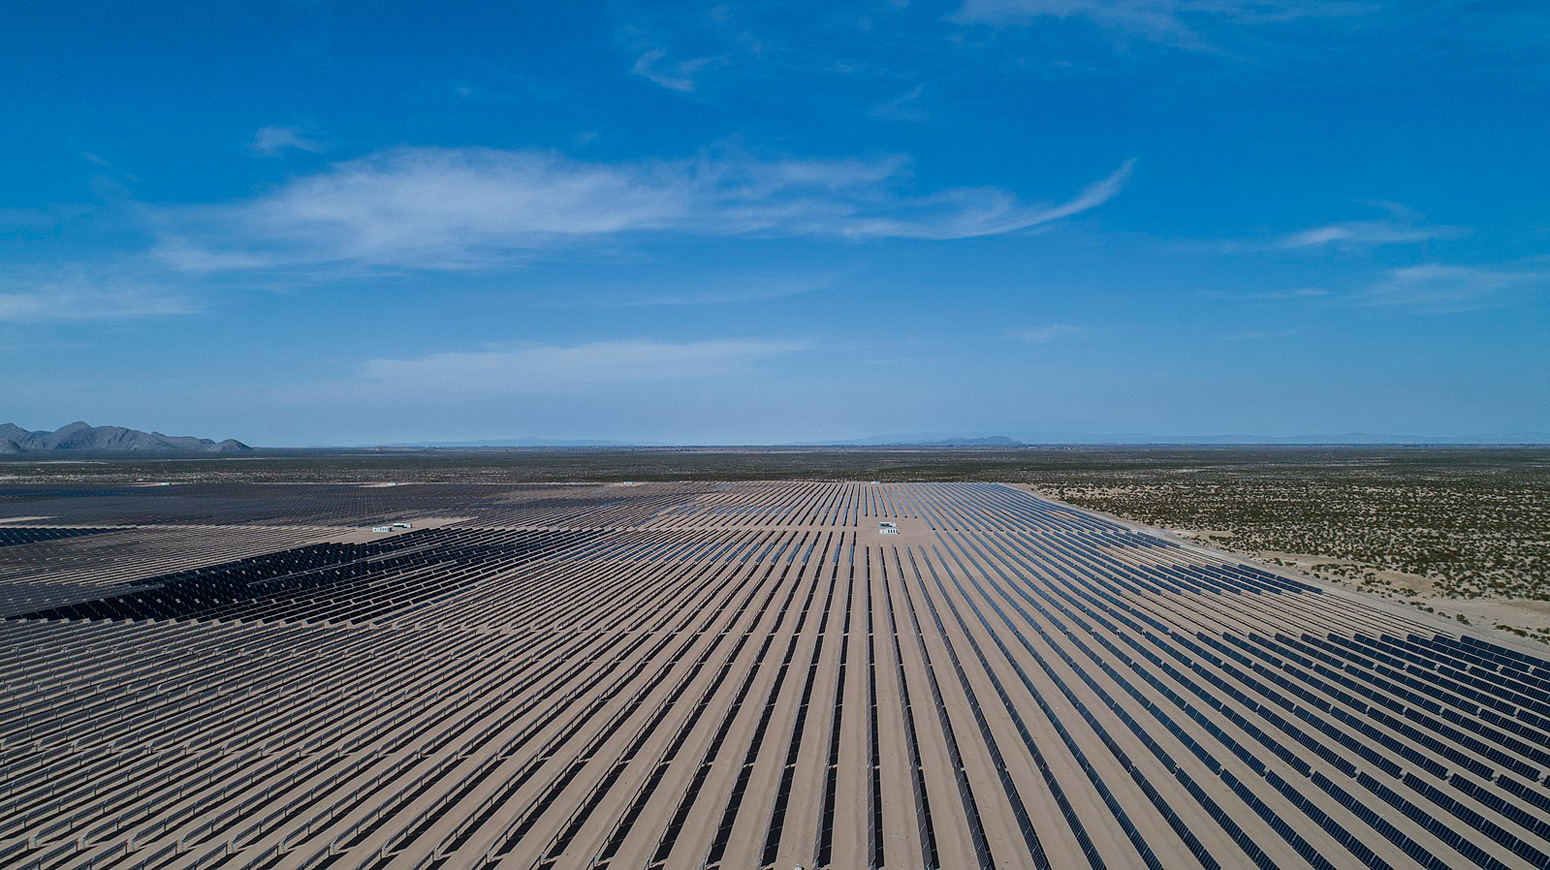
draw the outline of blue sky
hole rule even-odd
[[[0,415],[36,429],[80,419],[283,446],[546,436],[679,443],[771,443],[900,433],[1477,434],[1550,430],[1550,15],[1537,3],[1227,0],[972,0],[938,3],[459,3],[201,2],[11,4],[0,38]]]

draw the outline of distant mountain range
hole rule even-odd
[[[250,451],[252,447],[232,439],[217,442],[210,439],[185,436],[170,436],[157,432],[147,432],[116,426],[92,426],[84,422],[74,422],[51,432],[46,430],[30,431],[10,423],[0,424],[0,454],[66,451],[91,452],[173,452],[234,453]]]
[[[514,448],[575,448],[774,447],[779,448],[830,447],[996,447],[1112,445],[1550,445],[1550,432],[1499,433],[1469,436],[1428,436],[1356,433],[1274,436],[1238,434],[1206,435],[1160,435],[1148,433],[1096,433],[1061,431],[1041,431],[990,435],[935,432],[880,435],[863,438],[780,443],[702,444],[569,438],[522,437],[502,439],[400,442],[359,447],[380,450]],[[76,421],[54,431],[25,429],[10,423],[0,424],[0,455],[41,452],[168,452],[221,454],[249,452],[255,449],[233,438],[221,441],[189,436],[173,436],[116,426],[96,426]]]
[[[646,446],[640,443],[602,440],[576,439],[552,439],[533,437],[524,438],[462,441],[432,441],[400,443],[380,445],[386,447],[428,448],[448,449],[469,448],[531,447],[629,447]]]
[[[1001,435],[979,437],[939,436],[878,436],[870,438],[847,441],[815,442],[791,446],[898,446],[921,447],[1005,447],[1028,446],[1032,443]]]
[[[1008,447],[1062,445],[1514,445],[1550,445],[1550,433],[1535,432],[1494,434],[1471,436],[1426,436],[1356,433],[1279,436],[1234,434],[1214,435],[1160,435],[1145,433],[1094,433],[1049,431],[1007,435],[959,435],[940,433],[884,435],[855,439],[720,446],[805,447]],[[696,445],[661,442],[530,438],[454,441],[431,441],[389,444],[382,448],[417,449],[538,448],[582,448],[683,447]]]
[[[1234,434],[1194,436],[1130,433],[1036,432],[1011,436],[999,435],[979,437],[949,436],[940,434],[876,436],[862,439],[804,443],[791,446],[906,446],[935,447],[976,446],[1101,445],[1464,445],[1550,445],[1550,433],[1538,432],[1492,434],[1472,436],[1428,436],[1352,433],[1287,436],[1273,436]]]
[[[577,439],[556,439],[530,437],[524,438],[463,441],[430,441],[387,444],[379,447],[392,448],[469,449],[488,448],[539,448],[543,447],[566,448],[616,448],[714,446],[685,444]],[[939,440],[896,440],[888,437],[853,441],[832,441],[791,444],[753,444],[732,446],[769,447],[843,446],[913,446],[930,447],[991,446],[1026,446],[1025,443],[1003,436],[947,438]]]

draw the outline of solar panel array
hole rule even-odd
[[[1542,868],[1550,864],[1550,659],[1425,616],[1240,564],[999,484],[778,483],[542,486],[183,486],[113,490],[0,488],[6,542],[0,553],[0,866],[19,868],[792,868]],[[415,529],[374,535],[369,527],[401,519]]]

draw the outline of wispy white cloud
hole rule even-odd
[[[884,203],[899,216],[868,217],[860,206],[850,209],[836,220],[819,222],[809,231],[815,234],[826,233],[856,238],[881,237],[934,239],[940,240],[994,235],[1018,231],[1085,212],[1110,200],[1122,190],[1133,172],[1135,159],[1128,159],[1110,175],[1086,187],[1075,197],[1061,204],[1032,205],[1021,202],[1012,192],[997,188],[956,188],[919,198],[893,198]]]
[[[1468,231],[1451,227],[1414,227],[1401,225],[1391,221],[1368,221],[1339,223],[1304,230],[1282,236],[1273,245],[1282,249],[1294,249],[1324,247],[1341,247],[1354,248],[1419,242],[1436,239],[1458,237]]]
[[[1273,301],[1303,299],[1313,299],[1330,295],[1328,290],[1316,287],[1302,287],[1289,290],[1238,291],[1206,290],[1195,291],[1195,295],[1204,298],[1231,301]]]
[[[66,269],[49,274],[19,275],[0,275],[0,322],[43,323],[133,319],[194,313],[199,307],[190,299],[159,284],[129,277],[94,275],[82,269]]]
[[[724,339],[682,343],[651,341],[616,341],[571,345],[536,345],[484,351],[439,353],[408,359],[374,359],[359,366],[359,381],[372,389],[406,395],[515,395],[645,383],[719,377],[746,372],[763,362],[808,348],[806,341]]]
[[[882,120],[891,120],[922,122],[930,120],[930,112],[918,103],[925,90],[925,84],[919,84],[903,94],[874,107],[869,113],[872,117]]]
[[[1199,34],[1199,24],[1219,22],[1235,25],[1269,24],[1303,19],[1348,17],[1372,11],[1374,4],[1344,0],[964,0],[956,16],[960,21],[998,25],[1027,25],[1042,19],[1085,19],[1106,29],[1138,36],[1147,40],[1182,48],[1197,49],[1207,47]]]
[[[1158,41],[1179,42],[1193,36],[1181,19],[1186,4],[1180,0],[964,0],[956,16],[961,21],[1005,25],[1027,24],[1042,18],[1086,18],[1105,25],[1143,33]]]
[[[1179,248],[1197,252],[1224,253],[1290,251],[1313,251],[1329,249],[1356,250],[1393,245],[1418,244],[1435,240],[1461,238],[1472,233],[1468,227],[1427,224],[1422,216],[1401,204],[1389,202],[1368,202],[1387,213],[1384,217],[1368,220],[1337,221],[1292,231],[1251,238],[1180,243]]]
[[[301,128],[288,126],[266,126],[258,129],[249,147],[256,153],[268,156],[275,155],[289,149],[320,153],[327,150],[327,144],[304,132]]]
[[[642,21],[640,26],[625,26],[617,31],[616,38],[626,50],[634,53],[635,59],[630,70],[632,74],[643,78],[661,87],[682,93],[691,93],[696,90],[699,77],[711,70],[726,66],[731,62],[731,57],[724,51],[713,49],[708,53],[694,53],[690,51],[676,51],[672,46],[681,47],[676,40],[661,32],[661,22]],[[705,22],[710,16],[692,14],[688,17]],[[687,54],[696,54],[686,60],[676,59]],[[669,16],[670,21],[681,21],[677,16]]]
[[[728,59],[723,56],[700,57],[685,61],[667,61],[667,52],[660,48],[653,48],[641,54],[632,66],[631,72],[667,89],[686,93],[694,91],[696,84],[695,76],[707,69],[725,65]]]
[[[861,159],[760,159],[737,153],[708,153],[692,160],[588,163],[547,152],[482,149],[402,148],[336,164],[321,172],[299,178],[265,195],[237,204],[170,209],[161,213],[161,258],[172,266],[190,271],[290,267],[472,269],[510,263],[540,250],[601,237],[649,233],[695,236],[823,236],[853,239],[890,238],[953,239],[1009,233],[1068,217],[1099,206],[1121,191],[1132,171],[1132,160],[1064,203],[1033,204],[1002,188],[954,188],[914,197],[898,191],[909,176],[907,159],[895,156]]]
[[[1283,249],[1295,249],[1329,247],[1355,248],[1414,243],[1437,239],[1460,237],[1469,234],[1469,229],[1461,227],[1423,224],[1415,213],[1403,206],[1395,203],[1373,203],[1388,212],[1388,217],[1374,220],[1338,222],[1286,234],[1273,241],[1272,247]]]
[[[1353,297],[1357,303],[1372,306],[1402,307],[1428,313],[1455,313],[1493,307],[1507,303],[1518,294],[1550,287],[1550,274],[1542,270],[1511,270],[1495,268],[1426,264],[1390,270],[1380,281]]]
[[[1015,330],[1010,333],[1011,337],[1030,344],[1046,344],[1078,337],[1085,334],[1087,330],[1083,327],[1066,324],[1051,324],[1044,326]]]

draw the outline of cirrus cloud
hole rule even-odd
[[[274,126],[265,126],[257,130],[250,146],[251,150],[259,154],[270,156],[278,154],[288,149],[292,149],[315,153],[320,153],[327,150],[327,144],[308,134],[298,127]]]
[[[45,273],[25,274],[0,274],[0,322],[34,323],[120,320],[188,314],[198,310],[198,306],[187,295],[174,292],[163,284],[129,275],[99,274],[83,268],[64,268]]]
[[[1031,203],[1000,187],[958,187],[918,196],[902,191],[909,181],[909,161],[902,157],[761,159],[742,154],[706,154],[685,161],[582,162],[551,152],[473,148],[399,148],[340,163],[289,182],[255,198],[230,204],[173,208],[161,213],[159,256],[174,268],[197,272],[285,268],[394,268],[464,270],[508,264],[544,250],[588,240],[631,235],[822,237],[855,240],[897,238],[948,240],[1010,233],[1055,221],[1099,206],[1119,193],[1132,173],[1132,160],[1062,203]]]
[[[1348,18],[1372,12],[1376,4],[1351,0],[964,0],[956,17],[965,22],[997,25],[1027,25],[1041,19],[1085,19],[1105,29],[1133,34],[1147,40],[1179,48],[1200,50],[1208,47],[1198,34],[1198,24],[1209,23],[1237,27],[1288,22],[1309,19]]]
[[[1416,213],[1402,204],[1390,202],[1369,203],[1387,212],[1387,217],[1370,220],[1347,221],[1328,224],[1286,234],[1275,240],[1271,247],[1291,250],[1329,247],[1344,248],[1360,248],[1396,244],[1407,244],[1439,239],[1456,238],[1470,234],[1470,230],[1464,227],[1424,224]]]
[[[1355,297],[1355,301],[1370,306],[1407,308],[1426,313],[1449,314],[1494,307],[1508,302],[1513,295],[1544,288],[1550,281],[1550,275],[1543,271],[1431,264],[1413,266],[1389,270],[1383,278]]]

